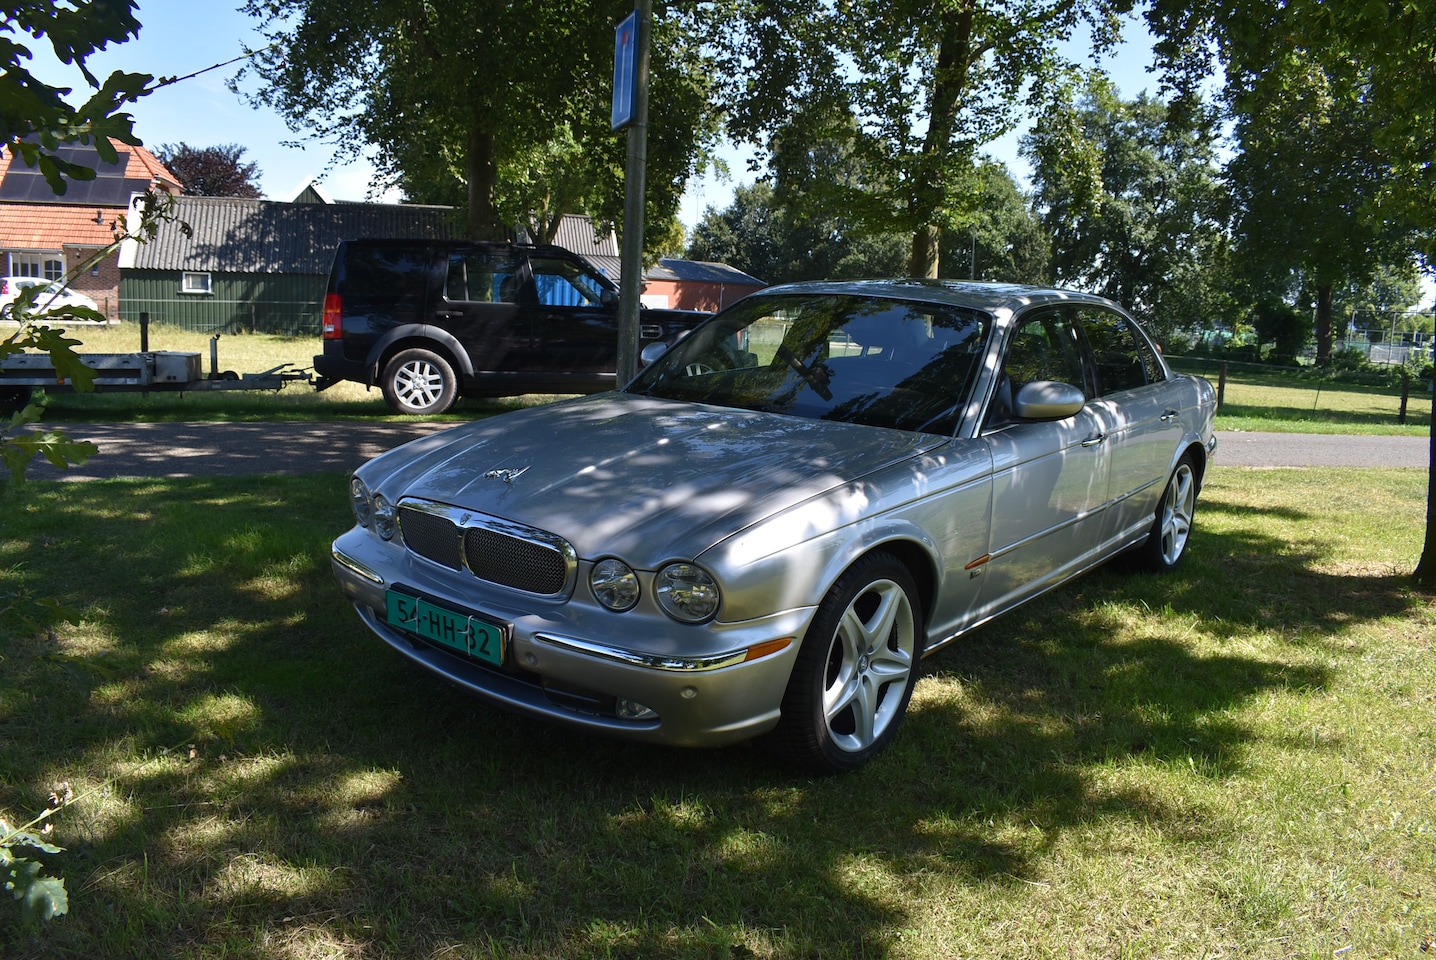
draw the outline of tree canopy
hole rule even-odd
[[[261,173],[256,163],[242,161],[247,148],[238,144],[225,144],[200,148],[182,142],[176,145],[162,144],[156,152],[156,157],[181,183],[185,194],[202,196],[258,199],[263,195],[256,182]]]
[[[511,4],[487,0],[458,0],[438,6],[419,0],[386,0],[359,6],[344,0],[249,0],[244,9],[262,22],[270,47],[256,53],[250,73],[262,81],[255,99],[276,109],[297,130],[307,130],[354,156],[370,150],[382,177],[413,200],[464,205],[471,237],[497,237],[521,222],[545,235],[564,213],[585,213],[607,221],[621,220],[625,140],[608,129],[614,26],[627,11],[622,0],[587,0],[566,4]],[[668,235],[661,225],[674,219],[683,186],[713,132],[708,80],[700,50],[701,16],[677,5],[656,5],[652,48],[648,218],[660,243]]]
[[[1216,156],[1215,113],[1188,105],[1178,110],[1144,94],[1129,102],[1120,99],[1108,81],[1097,81],[1071,110],[1056,111],[1039,122],[1023,143],[1024,154],[1034,162],[1035,201],[1054,245],[1053,270],[1057,284],[1089,290],[1123,303],[1164,338],[1178,327],[1199,328],[1224,312],[1227,285],[1223,272],[1226,241],[1226,194]]]
[[[1116,39],[1118,0],[856,0],[837,4],[785,3],[745,5],[726,47],[730,131],[753,144],[769,159],[778,182],[794,181],[802,167],[822,158],[814,152],[839,144],[863,175],[808,180],[808,201],[826,210],[841,210],[864,223],[870,233],[896,229],[912,237],[908,272],[920,276],[938,275],[942,231],[969,227],[976,213],[980,188],[976,159],[981,146],[1011,130],[1024,115],[1066,98],[1080,71],[1058,48],[1085,19],[1102,48]]]

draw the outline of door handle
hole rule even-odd
[[[1171,409],[1166,409],[1159,419],[1162,422],[1167,422],[1179,418],[1179,412]]]
[[[1084,448],[1094,447],[1103,444],[1107,438],[1107,434],[1097,434],[1099,435],[1081,441],[1080,446]]]

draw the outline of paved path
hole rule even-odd
[[[42,460],[31,465],[30,478],[74,480],[120,477],[182,477],[269,474],[346,473],[376,455],[399,444],[453,425],[449,423],[344,421],[328,422],[60,424],[73,438],[93,440],[100,452],[86,464],[61,472]],[[1427,438],[1220,432],[1216,466],[1255,467],[1358,466],[1428,467],[1430,443]]]

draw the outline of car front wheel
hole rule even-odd
[[[448,410],[456,400],[458,389],[457,378],[450,363],[440,355],[422,348],[410,348],[395,354],[384,367],[381,386],[386,402],[395,413],[418,415],[440,414]]]
[[[783,699],[780,721],[770,740],[776,751],[791,762],[823,774],[856,769],[882,750],[894,736],[910,700],[923,647],[923,617],[915,585],[907,569],[891,555],[871,554],[846,571],[828,592],[809,627]]]

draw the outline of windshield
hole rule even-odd
[[[898,429],[952,435],[969,394],[988,338],[989,318],[974,311],[940,304],[849,295],[751,296],[693,331],[639,376],[628,391],[655,397]]]

